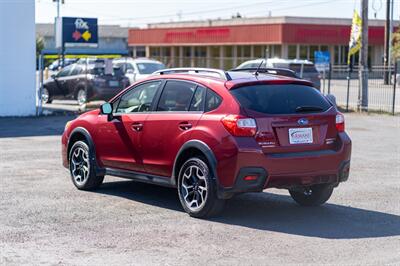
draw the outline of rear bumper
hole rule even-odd
[[[259,151],[246,149],[245,151],[239,151],[235,159],[237,167],[235,171],[231,171],[233,175],[231,180],[225,176],[220,182],[220,196],[226,198],[233,194],[237,193],[255,191],[261,191],[266,188],[283,188],[288,189],[319,184],[328,183],[336,185],[347,180],[349,176],[351,153],[351,141],[346,133],[340,133],[338,140],[338,150],[329,150],[306,152],[274,154],[265,154]],[[250,182],[243,180],[244,176],[252,174],[251,169],[258,169],[259,173],[266,173],[264,174],[259,174],[259,178]]]

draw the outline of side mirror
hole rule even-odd
[[[108,122],[109,120],[110,122],[113,118],[113,114],[112,113],[113,109],[112,104],[107,102],[107,103],[102,104],[100,108],[101,114],[107,115]]]
[[[135,74],[134,70],[132,69],[127,69],[126,72],[128,74]]]
[[[55,79],[56,77],[55,73],[54,75],[53,73],[51,76],[52,79]]]
[[[336,102],[336,98],[335,96],[331,94],[327,94],[325,97],[336,107],[337,106]]]

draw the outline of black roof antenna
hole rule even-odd
[[[254,73],[255,76],[258,76],[258,71],[259,71],[261,67],[264,62],[264,60],[261,61],[261,62]]]

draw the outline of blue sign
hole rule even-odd
[[[97,47],[98,43],[98,26],[96,18],[89,18],[67,17],[62,17],[62,41],[66,47]]]
[[[319,72],[320,71],[329,70],[330,64],[330,55],[329,51],[315,51],[314,54],[314,60],[315,65]]]

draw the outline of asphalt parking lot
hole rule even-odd
[[[268,190],[263,193],[241,195],[229,201],[226,209],[219,217],[208,220],[190,218],[181,208],[176,190],[142,184],[107,176],[102,187],[97,192],[85,192],[76,190],[69,179],[69,174],[61,165],[60,138],[64,125],[73,116],[55,116],[36,118],[0,118],[0,265],[40,264],[63,265],[120,265],[131,264],[186,265],[190,264],[245,265],[311,264],[352,265],[400,265],[400,120],[400,116],[346,114],[346,127],[353,141],[353,155],[349,181],[338,187],[328,204],[315,208],[298,207],[284,190]]]

